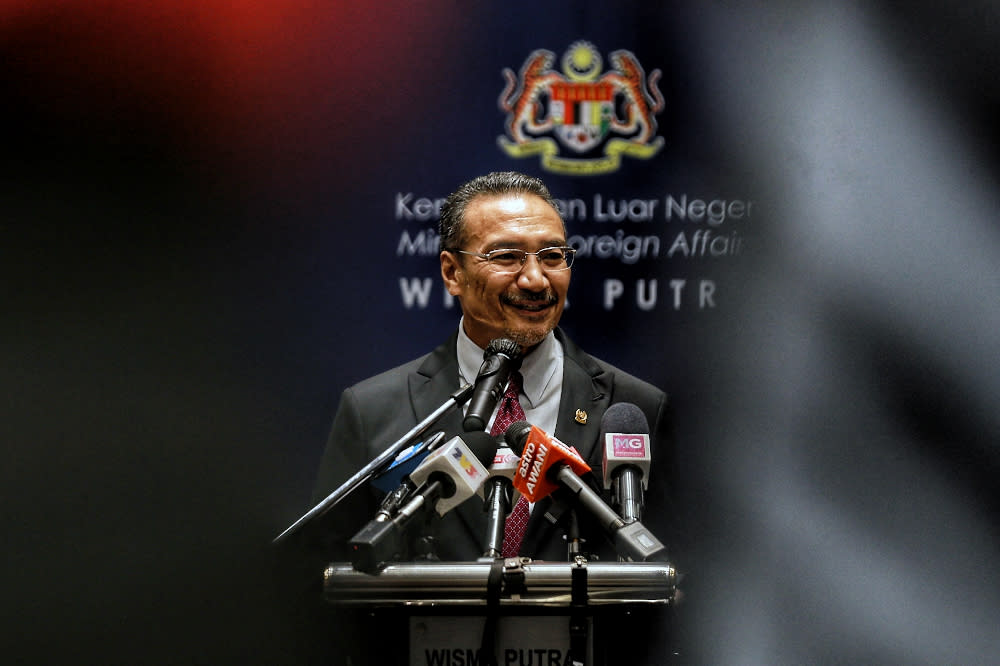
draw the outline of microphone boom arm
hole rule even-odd
[[[278,544],[315,518],[324,514],[351,493],[389,465],[401,451],[419,437],[423,435],[432,427],[451,409],[461,405],[468,400],[474,389],[473,384],[465,384],[429,415],[373,460],[277,536],[271,543]]]

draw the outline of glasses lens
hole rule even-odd
[[[541,265],[545,268],[551,270],[560,270],[568,268],[570,255],[562,248],[549,248],[542,250],[537,253],[538,259]]]
[[[514,272],[519,271],[526,259],[526,252],[522,250],[512,249],[503,249],[489,252],[486,256],[489,263],[494,267],[505,272]]]

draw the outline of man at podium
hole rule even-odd
[[[496,413],[512,408],[516,415],[575,448],[595,472],[590,484],[609,499],[600,478],[605,445],[599,441],[604,413],[615,403],[632,403],[642,411],[648,424],[651,460],[643,523],[666,542],[672,511],[668,499],[672,442],[668,396],[662,390],[582,351],[559,327],[574,264],[575,251],[568,246],[566,228],[552,195],[541,180],[513,171],[480,176],[460,186],[442,205],[440,219],[440,268],[444,286],[460,303],[462,316],[454,333],[432,352],[351,386],[342,393],[318,476],[314,499],[326,497],[465,385],[475,383],[489,343],[501,338],[513,341],[521,350],[520,365],[506,390],[517,397],[516,404],[501,399],[485,426],[488,433],[512,415]],[[526,507],[528,517],[515,554],[537,560],[567,561],[567,533],[589,559],[612,560],[617,555],[602,527],[588,514],[561,500],[558,491]],[[471,562],[482,556],[488,525],[482,501],[474,497],[445,514],[421,523],[401,557]],[[329,559],[350,559],[347,541],[377,513],[381,493],[366,487],[351,494],[324,518],[322,542]],[[432,428],[450,437],[463,434],[463,411],[454,408]]]

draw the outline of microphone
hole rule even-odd
[[[576,450],[527,422],[521,421],[511,425],[505,433],[505,439],[512,450],[516,453],[520,452],[520,460],[513,482],[513,487],[521,492],[530,501],[534,502],[546,496],[558,488],[564,488],[575,496],[578,503],[594,516],[612,539],[618,552],[634,560],[644,561],[663,552],[666,547],[639,521],[628,524],[579,476],[592,470]]]
[[[391,518],[417,486],[410,478],[410,474],[444,441],[446,436],[443,431],[438,431],[426,439],[400,452],[387,469],[377,475],[372,481],[372,485],[386,494],[380,505],[376,518],[383,515],[385,520]]]
[[[502,445],[496,452],[484,490],[485,494],[484,509],[487,514],[486,546],[483,558],[495,559],[501,557],[505,528],[505,520],[513,505],[517,493],[513,490],[512,483],[519,461],[511,449]]]
[[[600,440],[604,447],[602,466],[603,472],[603,489],[612,491],[612,505],[627,524],[641,520],[644,503],[644,492],[648,487],[648,477],[650,469],[650,442],[648,422],[642,410],[632,403],[617,403],[610,406],[602,418]]]
[[[494,456],[497,446],[496,440],[483,431],[454,437],[436,449],[409,475],[415,489],[391,517],[379,515],[362,528],[349,542],[353,555],[353,567],[359,571],[374,573],[381,562],[389,561],[402,553],[405,532],[416,516],[423,516],[432,508],[442,515],[475,494],[482,494],[482,487],[488,475],[485,465]]]
[[[511,373],[521,367],[521,347],[513,341],[505,338],[498,338],[491,341],[484,352],[484,360],[479,371],[463,422],[463,427],[466,432],[483,431],[505,388]]]

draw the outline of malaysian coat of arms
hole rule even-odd
[[[611,71],[605,71],[600,53],[588,42],[576,42],[569,47],[561,60],[562,72],[554,71],[555,53],[540,48],[530,54],[517,76],[509,67],[502,72],[507,83],[499,99],[499,107],[506,112],[505,135],[498,137],[498,144],[510,157],[521,158],[539,156],[544,169],[557,173],[594,176],[618,170],[623,156],[648,160],[662,148],[665,139],[657,135],[655,115],[664,108],[664,100],[657,86],[661,72],[657,68],[647,77],[637,58],[630,51],[618,50],[610,54]]]

